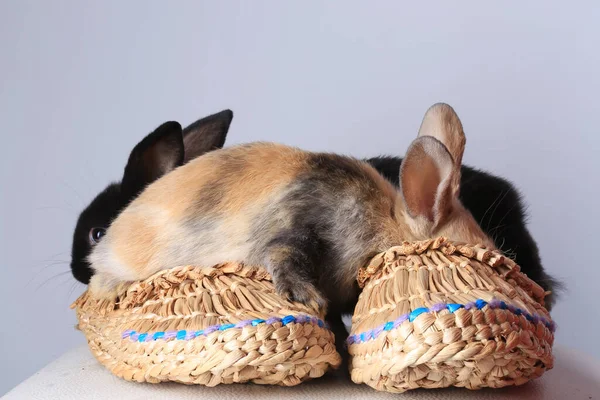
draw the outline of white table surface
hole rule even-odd
[[[555,367],[539,379],[520,387],[471,391],[464,389],[447,389],[410,391],[403,394],[380,393],[364,385],[357,385],[339,377],[331,376],[312,381],[290,388],[245,384],[223,385],[211,388],[194,385],[190,386],[175,383],[145,384],[128,382],[113,376],[94,359],[86,346],[81,346],[68,352],[23,382],[2,398],[8,400],[25,399],[29,400],[44,399],[63,399],[67,400],[106,399],[148,400],[159,399],[281,399],[292,400],[325,399],[329,400],[380,399],[400,398],[404,400],[469,399],[489,399],[600,400],[600,361],[592,359],[585,355],[562,348],[557,349]]]

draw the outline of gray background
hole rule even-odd
[[[72,231],[78,212],[109,181],[120,177],[129,150],[147,133],[165,120],[176,119],[184,124],[227,107],[236,112],[227,144],[258,140],[277,141],[314,150],[328,150],[360,156],[401,155],[416,134],[423,113],[433,102],[444,101],[456,107],[469,138],[464,162],[506,176],[522,190],[530,207],[531,229],[540,246],[545,267],[569,286],[553,314],[559,325],[556,342],[600,356],[597,340],[600,321],[596,300],[600,267],[596,256],[598,215],[597,199],[600,110],[598,104],[600,60],[598,3],[534,2],[403,2],[265,2],[210,2],[100,1],[0,1],[0,193],[0,262],[2,274],[0,338],[0,395],[70,347],[85,341],[73,328],[76,319],[69,305],[83,289],[67,272]]]

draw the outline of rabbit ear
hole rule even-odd
[[[163,124],[147,136],[139,143],[135,146],[130,155],[125,169],[121,186],[122,190],[128,193],[129,196],[134,196],[143,190],[146,186],[170,171],[183,164],[184,156],[184,149],[182,131],[182,127],[178,122],[170,121]]]
[[[185,153],[184,162],[187,162],[203,154],[213,150],[222,148],[224,144],[233,116],[233,112],[228,109],[201,119],[193,123],[183,130],[183,137]]]
[[[401,190],[413,229],[422,234],[427,235],[446,220],[452,211],[458,197],[460,186],[460,173],[462,158],[466,142],[461,122],[452,108],[448,104],[438,103],[428,109],[422,122],[417,139],[411,144],[401,165],[400,176]]]
[[[453,159],[444,145],[434,137],[419,137],[411,144],[401,165],[400,174],[400,181],[401,191],[408,213],[408,217],[414,222],[413,227],[421,234],[426,236],[449,215],[453,202],[454,194],[451,188],[451,181],[453,173]]]
[[[463,155],[466,143],[466,139],[461,121],[452,107],[443,103],[437,103],[430,107],[426,112],[419,130],[418,137],[431,136],[438,140],[445,146],[452,157],[454,165],[452,180],[452,189],[458,194],[460,182],[460,173]]]

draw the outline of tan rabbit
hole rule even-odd
[[[459,202],[460,165],[466,140],[460,121],[452,108],[444,104],[436,104],[427,111],[417,138],[410,146],[400,169],[400,192],[365,162],[341,155],[308,152],[277,144],[255,143],[213,151],[194,160],[152,183],[112,223],[103,239],[93,250],[89,259],[94,272],[89,288],[97,296],[113,297],[118,283],[145,278],[160,270],[182,265],[212,265],[233,260],[265,266],[271,274],[278,292],[295,300],[343,311],[353,306],[358,294],[356,279],[358,269],[374,255],[405,240],[424,239],[441,235],[456,240],[493,246],[471,215]]]

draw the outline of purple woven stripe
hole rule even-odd
[[[488,304],[490,307],[496,309],[496,308],[500,308],[501,304],[502,303],[498,300],[493,300],[488,303]]]
[[[167,331],[166,333],[165,331],[164,339],[171,339],[176,337],[177,335],[177,331]]]
[[[219,330],[219,326],[217,325],[213,326],[210,326],[204,330],[205,335],[207,335],[216,331]]]
[[[194,331],[187,331],[186,333],[185,340],[190,340],[196,337],[196,332]],[[150,335],[147,337],[150,338]]]
[[[543,323],[550,331],[554,332],[556,328],[554,321],[549,320],[542,316],[537,314],[530,314],[523,310],[513,305],[507,304],[498,300],[493,300],[488,303],[480,299],[474,302],[470,302],[463,305],[451,303],[442,303],[436,304],[426,309],[422,314],[437,312],[447,310],[454,312],[462,307],[467,310],[474,309],[480,309],[486,306],[492,309],[505,309],[516,315],[524,318],[534,324]],[[362,343],[374,339],[389,330],[398,328],[404,322],[409,319],[410,312],[399,317],[395,320],[379,326],[371,330],[349,336],[347,340],[347,344]]]
[[[236,326],[238,328],[242,328],[246,326],[251,325],[252,321],[253,320],[247,320],[237,323]]]
[[[267,324],[272,325],[276,323],[281,323],[285,325],[292,323],[297,323],[302,324],[309,323],[320,326],[326,326],[324,322],[318,318],[305,315],[300,315],[296,316],[287,316],[282,318],[276,317],[271,317],[266,320],[258,319],[247,320],[241,321],[236,324],[226,324],[210,326],[202,330],[185,330],[148,333],[142,333],[136,332],[130,329],[123,332],[122,335],[123,340],[128,338],[134,341],[138,341],[141,335],[144,342],[159,340],[169,340],[173,339],[182,340],[191,340],[199,336],[206,336],[219,330],[223,331],[235,328],[240,329],[251,325],[255,326],[263,324]]]
[[[397,318],[393,323],[393,327],[396,328],[398,327],[409,318],[409,314],[405,314]]]
[[[442,303],[437,303],[439,304],[436,304],[431,307],[430,308],[431,311],[435,312],[439,312],[445,309],[446,309],[446,304]]]

